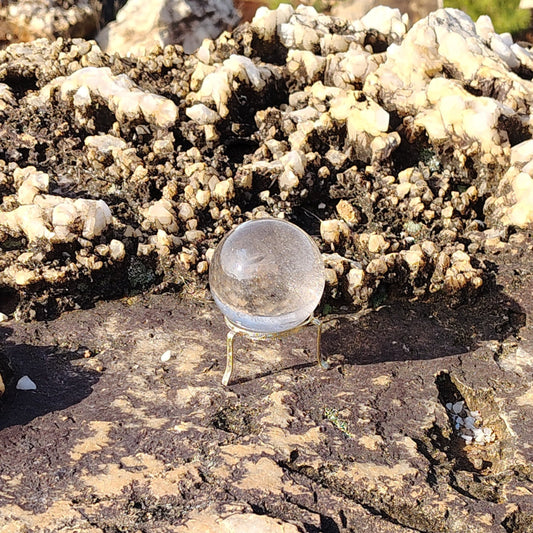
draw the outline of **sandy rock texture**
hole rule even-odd
[[[69,312],[52,322],[7,322],[0,327],[3,347],[0,361],[10,361],[11,376],[0,412],[1,474],[0,525],[4,530],[75,531],[288,532],[527,532],[533,517],[533,483],[531,439],[533,340],[530,268],[533,250],[501,269],[496,282],[509,290],[497,289],[454,309],[441,302],[399,302],[358,319],[348,313],[326,323],[321,348],[333,367],[323,371],[314,362],[315,333],[312,327],[282,341],[236,343],[236,373],[230,387],[222,387],[226,331],[220,314],[209,301],[181,301],[173,295],[156,295],[98,303],[94,309]],[[467,411],[476,417],[475,430],[492,436],[483,443],[467,443],[457,417]],[[14,383],[25,374],[36,384],[36,391],[15,390]]]

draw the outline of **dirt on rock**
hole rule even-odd
[[[491,287],[479,296],[458,301],[405,301],[383,307],[358,319],[350,314],[334,316],[326,324],[321,347],[333,367],[325,372],[314,363],[315,332],[311,327],[293,337],[266,342],[237,341],[235,375],[228,388],[220,384],[225,358],[225,324],[207,295],[197,294],[188,301],[171,294],[136,297],[99,303],[92,309],[69,312],[52,322],[8,323],[2,327],[4,361],[9,361],[13,376],[1,406],[0,524],[5,531],[241,531],[252,517],[263,531],[282,531],[291,525],[299,532],[385,532],[418,531],[527,532],[533,516],[533,478],[531,450],[531,373],[533,365],[531,243],[513,256],[493,256],[498,273]],[[453,425],[446,403],[464,401],[497,436],[492,443],[467,445]],[[16,380],[26,374],[37,384],[37,391],[15,390]],[[161,362],[162,353],[172,350],[170,361]],[[230,517],[241,516],[234,529]]]

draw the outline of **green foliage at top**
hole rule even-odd
[[[465,12],[475,21],[481,15],[490,15],[495,29],[499,33],[508,32],[515,34],[528,28],[530,23],[530,10],[518,9],[520,0],[444,0],[444,7],[451,7],[460,9]]]
[[[291,4],[295,7],[302,2],[296,0],[268,0],[267,5],[270,9],[276,9],[279,5],[283,3],[287,4]],[[318,12],[323,12],[327,4],[322,0],[314,0],[311,4],[307,3],[308,5],[312,5]]]

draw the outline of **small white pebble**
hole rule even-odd
[[[459,401],[455,403],[452,408],[454,413],[459,414],[463,410],[464,402],[465,401]]]
[[[15,389],[27,391],[30,390],[36,390],[37,388],[36,384],[27,376],[22,376],[18,381]]]
[[[472,416],[468,416],[464,418],[464,423],[465,427],[469,429],[473,429],[475,426],[475,418],[472,417]]]
[[[480,444],[484,444],[485,442],[485,436],[483,430],[479,428],[474,428],[473,430],[475,441]]]
[[[447,402],[449,403],[446,403],[446,409],[449,409],[447,410],[452,411],[453,404],[451,402]]]
[[[483,427],[483,432],[487,437],[491,436],[493,432],[491,428],[485,427],[484,429]]]
[[[325,203],[322,203],[318,204],[318,209],[321,209],[322,210],[326,208],[326,204]]]
[[[168,350],[162,354],[161,357],[161,362],[167,362],[171,359],[172,355],[172,351],[170,350]]]
[[[470,411],[470,415],[475,418],[479,418],[480,414],[480,412],[478,411]]]
[[[0,322],[3,322],[8,320],[9,318],[6,314],[2,313],[0,313]]]
[[[472,436],[464,434],[462,434],[461,437],[462,438],[464,439],[466,444],[471,444],[472,440],[473,440]]]

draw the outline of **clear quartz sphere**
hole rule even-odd
[[[216,249],[211,262],[209,278],[211,292],[216,303],[229,321],[246,330],[263,333],[276,333],[291,329],[301,324],[311,315],[321,299],[325,284],[324,265],[319,249],[310,236],[297,226],[284,220],[268,218],[248,221],[240,225],[225,236]]]

